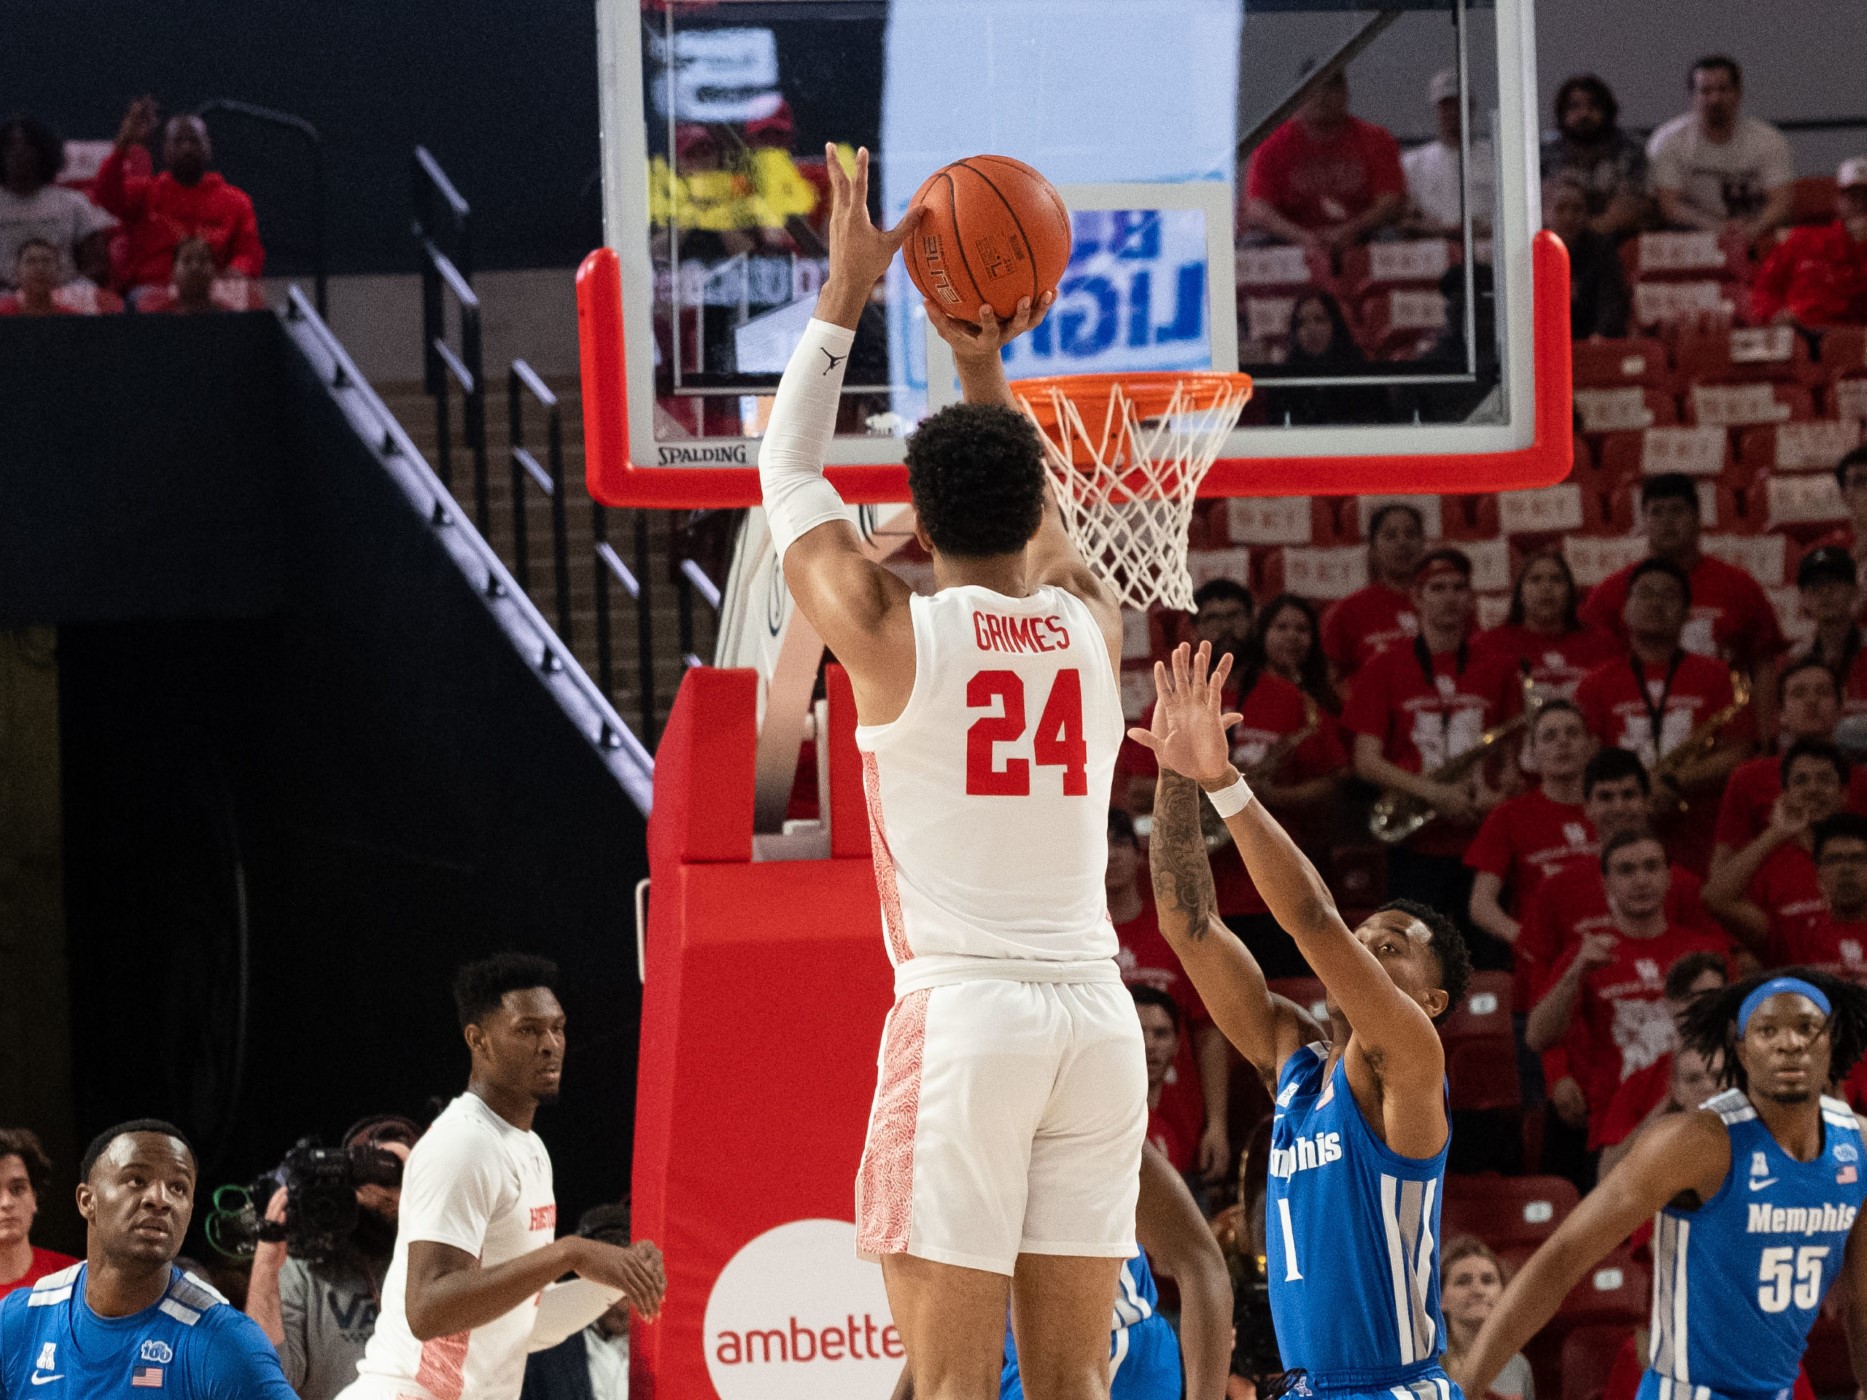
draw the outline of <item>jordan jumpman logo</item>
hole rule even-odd
[[[826,376],[840,365],[847,357],[846,355],[840,356],[833,354],[824,347],[820,347],[821,352],[825,354],[829,362],[822,374]]]

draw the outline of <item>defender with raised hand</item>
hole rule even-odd
[[[1638,1400],[1753,1400],[1790,1395],[1811,1328],[1828,1289],[1843,1271],[1849,1276],[1844,1317],[1856,1379],[1867,1382],[1867,1241],[1858,1222],[1866,1193],[1861,1119],[1824,1088],[1846,1074],[1867,1047],[1867,988],[1806,968],[1791,968],[1702,994],[1684,1017],[1683,1044],[1708,1058],[1722,1054],[1726,1089],[1697,1108],[1654,1123],[1513,1278],[1458,1370],[1468,1394],[1482,1394],[1506,1359],[1545,1324],[1590,1267],[1651,1218],[1655,1274],[1650,1353]]]
[[[1122,1262],[1132,1255],[1147,1086],[1139,1025],[1118,970],[1104,887],[1108,798],[1123,725],[1117,680],[1122,625],[1116,600],[1076,554],[1048,497],[1038,432],[1014,406],[998,354],[1002,344],[1040,320],[1051,296],[1025,301],[1005,324],[982,305],[974,326],[928,310],[952,349],[966,401],[931,415],[907,442],[907,466],[918,537],[931,551],[937,592],[924,598],[870,558],[822,468],[858,318],[910,229],[876,230],[866,212],[868,155],[847,175],[831,153],[830,268],[815,312],[782,378],[759,459],[764,508],[792,597],[852,678],[885,936],[898,998],[882,1036],[877,1088],[856,1186],[857,1248],[877,1258],[921,1400],[981,1400],[998,1395],[1003,1328],[1010,1304],[1026,1392],[1036,1400],[1097,1400],[1108,1395],[1110,1319]]]
[[[1434,1024],[1461,995],[1471,972],[1467,946],[1444,914],[1402,901],[1389,904],[1351,932],[1316,869],[1253,795],[1229,761],[1219,694],[1230,663],[1208,670],[1209,649],[1181,647],[1154,673],[1159,698],[1151,731],[1130,730],[1162,763],[1150,850],[1160,925],[1221,1029],[1274,1088],[1276,1101],[1267,1196],[1266,1251],[1273,1314],[1282,1358],[1303,1394],[1450,1400],[1451,1387],[1438,1359],[1443,1347],[1437,1259],[1442,1185],[1450,1137],[1443,1050]],[[1321,1027],[1289,1000],[1273,995],[1251,953],[1218,921],[1198,810],[1200,788],[1214,801],[1270,911],[1326,986],[1330,1025]]]

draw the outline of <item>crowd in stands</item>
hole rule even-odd
[[[258,281],[266,260],[252,200],[213,168],[213,146],[201,117],[178,113],[162,124],[153,97],[131,103],[114,142],[93,173],[68,181],[65,142],[45,122],[19,115],[0,124],[0,316],[96,315],[122,312],[190,314],[262,308],[265,304]],[[163,170],[155,173],[147,142],[161,129]]]

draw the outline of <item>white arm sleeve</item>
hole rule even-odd
[[[762,502],[780,562],[792,543],[812,528],[831,520],[844,518],[845,503],[823,475],[823,464],[834,430],[844,372],[855,331],[812,318],[782,376],[759,456]]]

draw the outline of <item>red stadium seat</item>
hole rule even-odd
[[[1601,1400],[1617,1355],[1635,1328],[1620,1323],[1576,1327],[1563,1340],[1560,1356],[1561,1400]]]
[[[1324,1024],[1329,1020],[1325,1006],[1325,990],[1321,981],[1314,978],[1287,978],[1283,979],[1273,979],[1268,983],[1270,991],[1291,1001]]]
[[[1747,381],[1737,383],[1693,384],[1684,395],[1687,423],[1735,428],[1773,422],[1809,420],[1815,416],[1813,395],[1808,387],[1798,384]]]
[[[1709,231],[1642,233],[1622,244],[1621,255],[1624,272],[1630,284],[1645,281],[1694,281],[1704,279],[1732,282],[1744,280],[1748,271],[1742,251],[1721,242],[1717,234]]]
[[[1487,1037],[1511,1037],[1512,974],[1505,972],[1478,972],[1473,975],[1464,995],[1440,1026],[1442,1039],[1448,1041]]]
[[[1678,398],[1670,392],[1643,386],[1632,385],[1610,388],[1576,389],[1574,397],[1580,431],[1590,435],[1643,430],[1648,427],[1675,425],[1680,421]]]
[[[1642,476],[1680,470],[1701,477],[1721,475],[1731,460],[1728,434],[1720,432],[1705,433],[1673,424],[1651,429],[1609,433],[1601,439],[1601,475],[1604,488],[1614,490],[1638,481]]]
[[[1811,357],[1807,340],[1789,325],[1737,329],[1717,335],[1682,333],[1674,345],[1674,363],[1681,379],[1696,382],[1749,381],[1761,380],[1818,383],[1827,378]]]
[[[1825,374],[1831,379],[1867,371],[1867,327],[1838,327],[1823,332],[1820,341],[1819,362]]]
[[[1514,1040],[1507,1035],[1453,1041],[1446,1045],[1447,1072],[1450,1089],[1450,1106],[1454,1112],[1481,1112],[1519,1109],[1523,1101]]]
[[[1355,245],[1341,254],[1341,284],[1350,295],[1358,298],[1371,289],[1399,287],[1437,288],[1444,273],[1462,261],[1462,248],[1456,241],[1433,238]]]
[[[1576,341],[1573,347],[1574,384],[1579,387],[1612,387],[1633,384],[1667,389],[1673,381],[1668,349],[1663,341],[1648,336],[1613,339],[1604,338]]]
[[[1637,1326],[1646,1318],[1650,1301],[1650,1279],[1648,1270],[1624,1244],[1598,1263],[1566,1296],[1550,1326],[1566,1332],[1576,1327],[1608,1325]]]
[[[1794,472],[1831,470],[1838,459],[1862,440],[1861,422],[1849,419],[1814,419],[1805,422],[1769,425],[1745,429],[1739,433],[1738,458],[1746,470],[1747,479],[1761,472],[1783,471]]]
[[[1363,332],[1363,344],[1371,353],[1384,358],[1401,359],[1412,358],[1448,327],[1447,298],[1435,288],[1402,287],[1376,289],[1359,303],[1359,317]]]
[[[1794,225],[1829,223],[1836,217],[1836,179],[1832,176],[1806,176],[1794,180],[1790,221]]]
[[[1574,1185],[1562,1177],[1545,1176],[1506,1177],[1488,1173],[1475,1176],[1447,1176],[1442,1217],[1442,1239],[1465,1233],[1475,1235],[1500,1252],[1510,1247],[1523,1246],[1533,1247],[1549,1236],[1580,1201]]]

